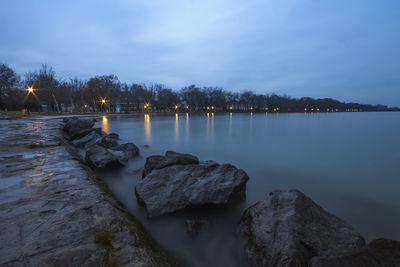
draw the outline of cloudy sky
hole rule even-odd
[[[331,97],[346,101],[400,106],[400,0],[342,0],[328,1],[306,0],[245,0],[241,1],[229,0],[201,0],[184,1],[172,0],[104,1],[0,0],[0,61],[7,64],[21,74],[39,69],[43,63],[53,66],[59,78],[67,79],[76,76],[85,80],[93,75],[116,74],[122,82],[158,82],[177,90],[192,83],[200,86],[221,86],[228,90],[239,91],[250,89],[258,93],[276,93],[294,96]]]

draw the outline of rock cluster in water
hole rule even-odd
[[[195,206],[210,205],[225,206],[244,199],[245,197],[246,184],[249,178],[247,174],[242,170],[230,164],[219,164],[213,161],[208,161],[200,162],[196,156],[169,151],[163,156],[152,156],[147,158],[143,173],[143,179],[136,185],[135,189],[138,201],[145,206],[149,217],[158,216]]]
[[[349,225],[339,218],[327,212],[298,190],[289,190],[285,191],[277,190],[270,193],[268,198],[246,209],[240,221],[239,231],[245,238],[244,253],[251,266],[362,266],[394,266],[400,263],[400,242],[382,239],[372,242],[366,247],[364,238]]]
[[[119,144],[119,136],[115,133],[106,134],[99,128],[93,128],[95,121],[90,119],[66,118],[62,127],[62,129],[68,137],[72,145],[78,148],[82,148],[86,149],[84,160],[90,166],[97,169],[114,168],[118,168],[127,164],[128,160],[139,155],[139,148],[135,145],[131,143]]]
[[[243,249],[244,255],[251,266],[283,267],[296,266],[332,267],[347,266],[400,266],[400,242],[386,239],[377,239],[366,245],[363,237],[353,228],[341,219],[326,211],[298,190],[274,190],[265,200],[258,202],[244,211],[239,223],[239,233],[246,240]],[[244,200],[248,175],[242,170],[230,164],[219,164],[213,161],[201,161],[193,155],[167,151],[165,156],[155,155],[147,158],[142,174],[142,180],[136,185],[135,190],[138,202],[146,208],[149,217],[159,216],[188,208],[207,205],[226,206]],[[66,119],[63,129],[73,146],[85,149],[85,162],[91,166],[99,169],[120,167],[125,165],[130,158],[136,157],[140,151],[133,143],[119,144],[117,133],[106,134],[94,127],[94,120]],[[195,237],[203,228],[207,228],[209,220],[196,218],[185,220],[185,227],[190,237]]]

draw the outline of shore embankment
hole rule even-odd
[[[89,169],[73,158],[59,140],[59,119],[40,120],[36,119],[22,119],[18,120],[0,120],[0,266],[118,266],[122,265],[139,266],[169,266],[173,264],[149,237],[135,217],[126,212]]]

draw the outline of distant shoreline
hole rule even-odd
[[[24,114],[20,111],[10,111],[6,112],[2,111],[0,113],[0,119],[16,119],[29,118],[52,117],[56,118],[67,117],[72,117],[76,116],[83,117],[115,116],[119,116],[145,114],[165,115],[172,114],[205,114],[209,113],[216,114],[267,114],[287,114],[302,113],[307,114],[330,113],[362,113],[369,112],[367,113],[376,112],[400,112],[400,111],[396,110],[369,111],[309,111],[305,112],[291,111],[268,112],[258,111],[240,111],[237,110],[233,111],[172,111],[138,111],[126,112],[92,113],[46,113],[32,112],[29,114]]]

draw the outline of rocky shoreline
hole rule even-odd
[[[244,240],[241,252],[250,266],[400,266],[400,242],[386,239],[377,239],[366,245],[364,238],[351,226],[336,216],[326,211],[311,199],[298,190],[274,190],[265,199],[247,208],[238,222],[238,236]],[[196,156],[171,151],[167,151],[164,156],[154,155],[147,158],[142,173],[142,180],[136,184],[135,191],[138,203],[145,209],[149,218],[166,215],[173,216],[175,212],[201,207],[215,206],[225,209],[244,201],[248,176],[244,171],[229,164],[219,164],[213,161],[200,161]],[[77,217],[85,215],[82,220],[91,220],[95,218],[108,227],[93,227],[85,230],[86,235],[95,229],[98,233],[93,244],[88,245],[88,237],[69,254],[65,252],[44,252],[32,262],[58,264],[54,257],[65,265],[94,265],[93,257],[107,264],[114,260],[120,265],[159,266],[171,266],[172,262],[151,240],[134,217],[126,212],[105,188],[101,189],[98,186],[78,196],[80,201],[71,203],[73,208],[83,210]],[[66,118],[61,126],[61,140],[70,153],[83,164],[95,170],[122,168],[130,160],[134,160],[141,153],[136,145],[131,143],[120,144],[117,133],[105,134],[100,128],[93,128],[94,120],[88,119]],[[194,237],[210,223],[205,219],[191,219],[184,222],[189,236]],[[46,211],[39,205],[36,209],[41,210],[37,216],[50,215],[63,215],[65,207],[60,205]],[[66,150],[62,147],[42,147],[44,157],[51,157],[52,149]],[[15,203],[10,203],[0,208],[2,217],[6,215],[6,208],[11,209]],[[77,163],[70,158],[64,162],[72,165],[66,172],[70,173]],[[68,191],[68,195],[57,192],[62,197],[74,198],[76,191]],[[57,221],[46,221],[47,227],[60,227]],[[90,198],[91,205],[79,207],[84,198]],[[53,240],[51,236],[43,234],[38,240],[43,241]],[[76,225],[73,220],[62,225],[68,229]],[[66,239],[76,244],[76,234]],[[20,263],[14,254],[14,259],[4,264]],[[54,191],[58,183],[52,187],[47,182],[46,187]],[[2,235],[1,240],[11,239],[11,235]],[[49,192],[44,191],[41,196],[48,198]],[[76,181],[75,190],[82,181]],[[84,182],[81,186],[85,191],[87,186]],[[36,245],[33,238],[31,246]],[[93,250],[85,250],[88,246]],[[45,162],[53,162],[49,159]],[[55,131],[57,126],[53,125]]]
[[[66,147],[60,145],[59,120],[19,120],[15,121],[1,121],[0,126],[1,159],[0,164],[2,187],[0,197],[0,266],[173,266],[174,262],[158,247],[145,231],[140,223],[131,215],[104,189],[96,176],[67,152]]]

